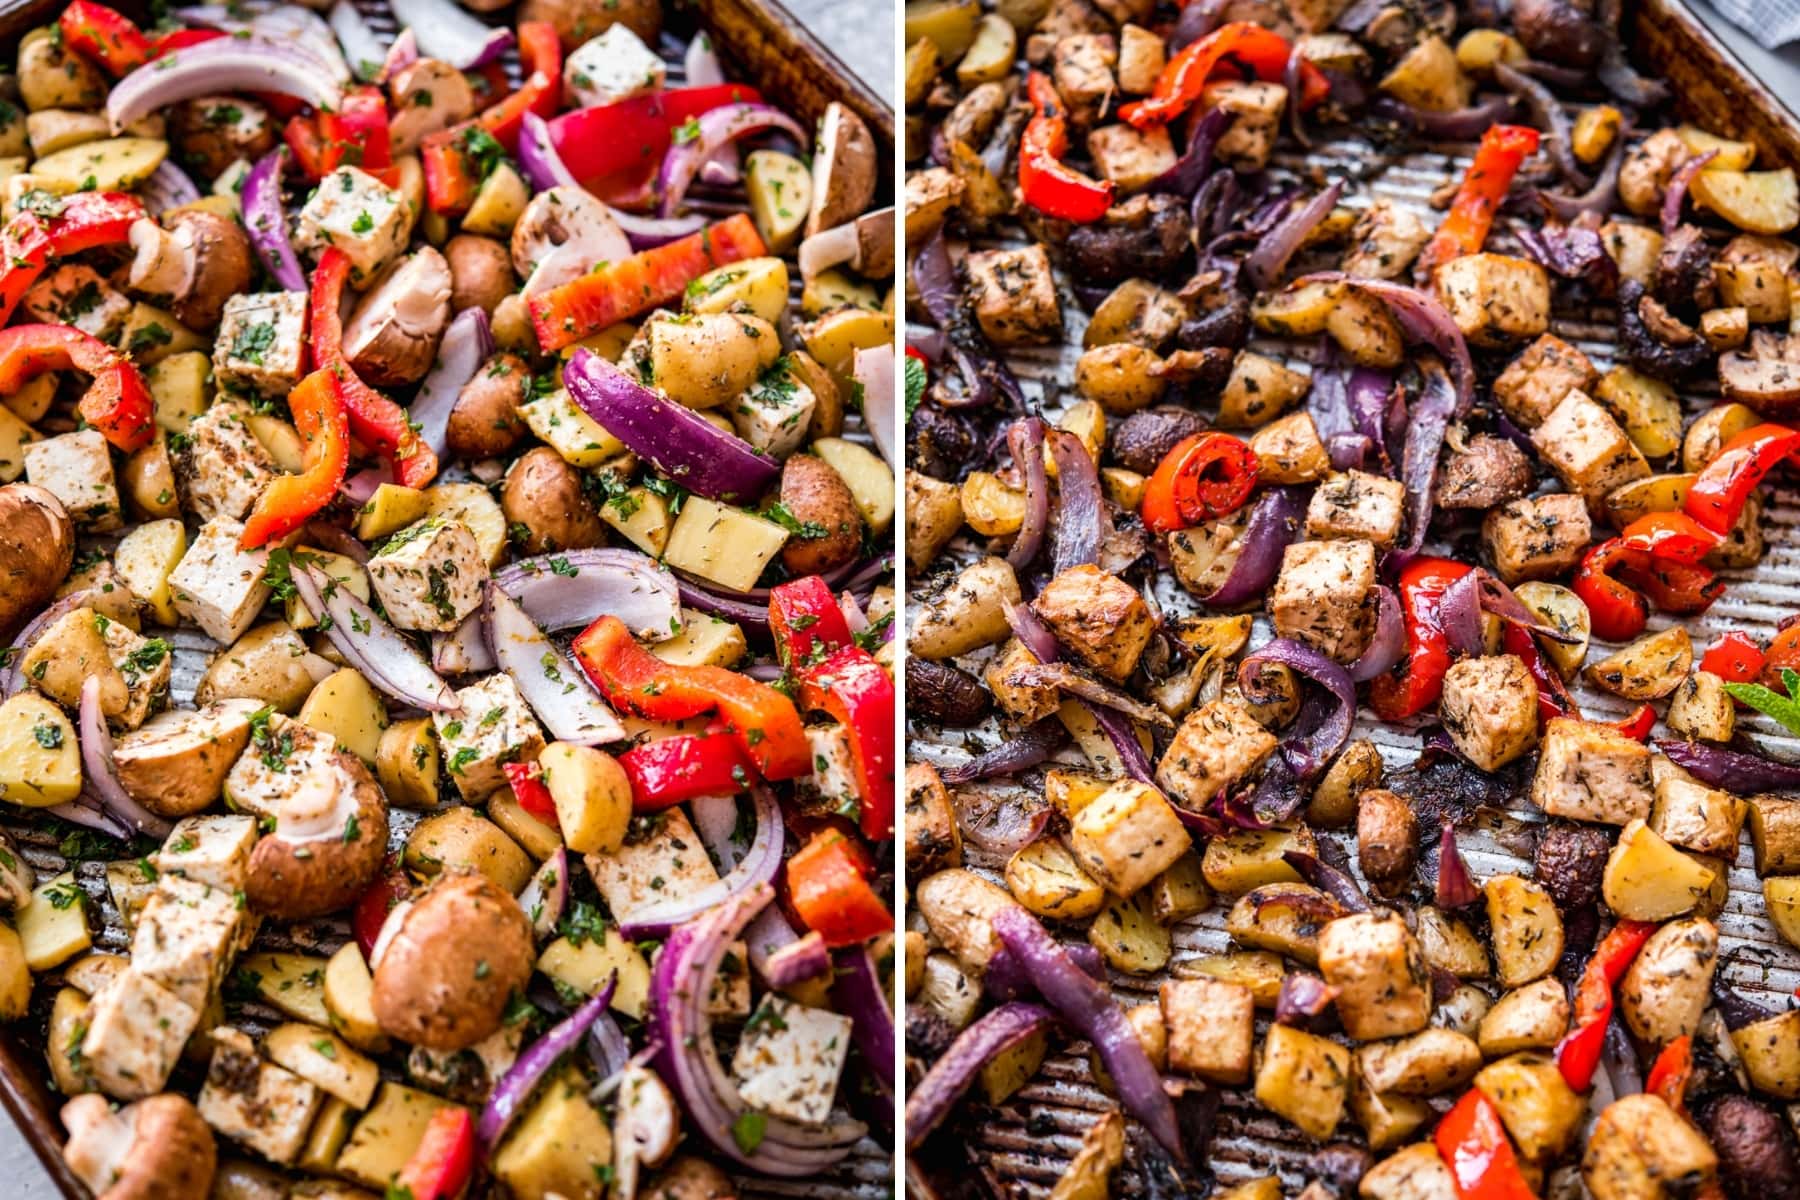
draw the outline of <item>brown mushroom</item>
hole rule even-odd
[[[780,487],[780,500],[797,520],[824,531],[812,537],[792,536],[783,549],[783,562],[791,573],[801,575],[827,572],[854,560],[861,546],[863,526],[859,509],[847,484],[832,466],[817,457],[796,453],[783,464]]]
[[[359,378],[377,387],[403,386],[419,382],[435,361],[439,342],[450,320],[451,272],[442,254],[428,245],[399,260],[384,273],[357,306],[343,332],[344,348]]]
[[[61,1117],[69,1135],[62,1152],[70,1170],[88,1186],[98,1200],[189,1200],[209,1194],[217,1165],[217,1149],[211,1129],[188,1098],[171,1092],[151,1096],[114,1112],[105,1097],[91,1093],[72,1098],[62,1109]]]
[[[12,483],[0,488],[0,635],[6,635],[30,617],[54,595],[72,569],[75,538],[72,520],[60,500],[44,488],[25,483]]]
[[[390,123],[391,152],[396,156],[415,152],[426,136],[446,129],[472,115],[476,108],[476,97],[466,75],[441,60],[422,56],[395,71],[387,82],[394,115]],[[499,5],[468,3],[469,8],[488,12]]]
[[[737,1200],[737,1193],[729,1177],[717,1167],[699,1158],[684,1155],[676,1159],[666,1168],[655,1175],[642,1195],[642,1200]]]
[[[390,1036],[437,1051],[456,1051],[473,1045],[499,1030],[509,998],[527,983],[534,968],[535,954],[529,919],[514,898],[483,875],[470,871],[450,871],[390,913],[375,948],[372,1005],[377,1024]]]
[[[508,527],[524,530],[523,550],[530,555],[603,545],[606,531],[597,510],[584,492],[580,474],[549,447],[537,446],[522,455],[507,474],[501,495],[501,505]]]
[[[842,103],[832,102],[821,119],[813,163],[812,203],[804,230],[807,238],[857,218],[868,208],[875,192],[878,167],[874,140],[865,122]]]
[[[237,223],[210,211],[195,209],[170,213],[165,226],[147,217],[133,223],[128,238],[135,256],[126,275],[130,289],[166,302],[184,325],[198,332],[216,327],[227,298],[249,289],[254,263],[247,235]]]
[[[507,247],[495,239],[469,234],[459,234],[448,241],[443,252],[452,275],[451,307],[453,312],[460,312],[466,308],[479,307],[492,316],[497,305],[507,296],[514,293],[517,285]]]
[[[176,104],[169,112],[168,131],[181,156],[208,179],[217,178],[239,160],[254,162],[274,147],[275,135],[268,109],[261,104],[238,96],[215,95],[199,97]]]
[[[1391,895],[1403,890],[1410,879],[1419,854],[1419,833],[1416,821],[1407,801],[1393,792],[1372,787],[1361,794],[1358,805],[1357,830],[1359,864],[1363,874],[1381,893]]]
[[[1800,411],[1800,337],[1772,335],[1760,330],[1753,335],[1749,351],[1724,354],[1718,359],[1718,375],[1721,392],[1726,399],[1741,402],[1765,417],[1785,419]]]
[[[662,0],[525,0],[518,15],[520,21],[546,21],[555,26],[565,51],[573,51],[615,24],[624,24],[649,46],[656,45],[662,28],[663,10]]]
[[[317,917],[350,906],[378,874],[388,841],[388,811],[385,798],[361,761],[342,749],[322,764],[315,764],[294,780],[290,793],[277,804],[275,830],[257,841],[248,865],[244,894],[255,912],[287,920]]]
[[[513,268],[521,279],[528,279],[553,250],[570,243],[579,248],[569,264],[561,268],[577,274],[602,261],[615,261],[630,254],[629,242],[604,202],[579,187],[557,186],[534,196],[512,229],[510,246]]]
[[[516,355],[502,351],[486,361],[462,389],[448,418],[446,441],[451,455],[471,459],[487,458],[507,453],[529,430],[516,408],[528,399],[530,375],[528,364]]]

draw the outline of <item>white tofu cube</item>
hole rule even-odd
[[[546,743],[538,722],[511,678],[501,672],[456,692],[460,711],[432,715],[448,771],[466,801],[477,802],[505,786],[504,763],[535,760]]]
[[[215,1045],[206,1081],[196,1104],[201,1116],[216,1132],[253,1150],[273,1162],[289,1166],[297,1158],[323,1099],[323,1093],[313,1084],[283,1068],[262,1060],[248,1036],[235,1029],[223,1028],[211,1034]]]
[[[367,568],[375,590],[390,620],[401,629],[447,632],[453,630],[481,604],[488,573],[487,562],[474,536],[462,522],[436,515],[399,530],[369,560]]]
[[[238,541],[243,526],[237,522],[217,519],[205,524],[168,580],[175,610],[221,644],[233,643],[250,628],[272,592],[263,579],[272,546],[250,551],[239,550]]]
[[[804,441],[817,401],[810,389],[778,363],[735,401],[731,410],[731,419],[739,435],[754,447],[773,458],[783,459],[795,452]]]
[[[597,888],[615,918],[621,922],[633,919],[635,915],[692,893],[717,881],[719,875],[691,823],[681,808],[669,808],[646,819],[635,820],[622,848],[610,854],[590,854],[583,856]]]
[[[27,482],[47,489],[61,501],[78,527],[89,532],[109,532],[122,527],[119,495],[107,442],[99,430],[86,429],[30,443],[22,449]]]
[[[1538,692],[1534,681],[1518,656],[1504,655],[1463,659],[1452,666],[1444,677],[1440,713],[1445,730],[1459,751],[1480,769],[1491,772],[1528,752],[1537,744]]]
[[[136,1099],[162,1091],[200,1017],[199,1010],[151,979],[134,965],[122,970],[94,997],[85,1015],[85,1028],[75,1049],[86,1074],[104,1094],[123,1100]]]
[[[809,1124],[821,1124],[828,1118],[851,1040],[851,1018],[798,1004],[771,993],[746,1024],[732,1066],[744,1100],[754,1108],[774,1116]]]
[[[626,99],[659,91],[665,82],[666,66],[662,59],[624,24],[614,24],[570,53],[564,65],[563,76],[565,98],[572,107],[586,107],[616,103]]]
[[[119,671],[127,687],[127,703],[123,710],[108,717],[109,723],[116,728],[129,731],[140,727],[166,696],[172,673],[172,657],[167,642],[160,638],[144,638],[119,622],[97,617],[112,665]]]
[[[163,876],[139,916],[132,944],[132,966],[197,1009],[204,1009],[211,994],[227,969],[245,917],[241,894],[178,876]]]
[[[405,248],[409,230],[406,196],[357,168],[345,166],[324,177],[299,215],[295,241],[300,248],[321,251],[329,244],[343,252],[351,263],[353,280],[366,283]]]
[[[229,892],[241,891],[244,887],[249,859],[258,835],[255,817],[219,814],[191,816],[178,821],[162,846],[150,856],[152,865],[163,875],[183,878]]]
[[[1369,599],[1378,580],[1374,544],[1357,539],[1292,543],[1284,552],[1282,565],[1268,603],[1272,623],[1278,636],[1297,640],[1344,664],[1354,661],[1366,647],[1373,625]]]
[[[176,455],[176,466],[187,502],[203,521],[221,517],[232,521],[245,519],[263,490],[278,473],[272,458],[246,422],[254,410],[245,403],[221,399],[190,423],[185,447]]]
[[[37,322],[66,324],[103,341],[112,341],[123,327],[132,309],[132,303],[126,296],[111,287],[90,267],[79,264],[65,264],[44,277],[27,292],[21,303],[28,314]]]
[[[1437,267],[1433,275],[1437,296],[1458,328],[1471,343],[1484,347],[1499,347],[1541,335],[1547,330],[1550,310],[1550,284],[1544,268],[1529,260],[1492,253],[1462,255]]]
[[[813,773],[800,781],[800,788],[810,803],[829,811],[855,819],[860,810],[860,796],[849,732],[842,724],[835,721],[807,727],[805,731],[811,752]]]
[[[284,398],[304,374],[307,293],[295,291],[235,295],[226,300],[214,346],[213,359],[215,381],[223,392]]]

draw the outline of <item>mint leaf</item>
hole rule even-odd
[[[904,370],[905,398],[905,415],[909,421],[923,397],[927,381],[927,374],[923,363],[919,359],[906,354]]]
[[[1770,717],[1792,732],[1800,735],[1800,674],[1789,668],[1783,668],[1781,673],[1782,683],[1787,692],[1785,696],[1765,686],[1758,684],[1727,682],[1722,688],[1729,696]]]
[[[753,1154],[759,1147],[765,1135],[767,1120],[764,1114],[751,1110],[745,1110],[732,1124],[732,1133],[734,1140],[741,1151],[746,1154]]]

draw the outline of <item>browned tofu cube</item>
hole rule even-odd
[[[1255,1002],[1251,990],[1240,984],[1214,979],[1165,980],[1159,993],[1166,1032],[1169,1069],[1230,1086],[1249,1081],[1253,1052]]]
[[[1296,1125],[1304,1133],[1316,1139],[1326,1139],[1339,1123],[1348,1097],[1351,1062],[1349,1050],[1327,1039],[1286,1025],[1272,1025],[1266,1035],[1254,1090],[1255,1098],[1266,1108]]]
[[[1404,1147],[1374,1165],[1361,1179],[1357,1192],[1363,1200],[1458,1200],[1459,1196],[1454,1177],[1434,1145],[1428,1140]]]
[[[1121,29],[1117,73],[1120,90],[1131,95],[1145,95],[1150,93],[1163,69],[1166,59],[1165,40],[1155,32],[1135,24],[1127,24]]]
[[[1202,103],[1206,110],[1220,108],[1231,114],[1232,120],[1215,145],[1215,160],[1241,171],[1260,170],[1265,166],[1279,136],[1287,98],[1286,87],[1272,82],[1225,82],[1208,85],[1203,92]]]
[[[906,841],[906,865],[909,874],[922,876],[943,868],[961,865],[961,840],[959,826],[948,792],[935,767],[925,763],[914,763],[907,767],[905,778],[904,832]]]
[[[1371,624],[1368,601],[1376,582],[1375,548],[1368,541],[1298,541],[1285,549],[1282,566],[1269,601],[1269,612],[1277,635],[1302,642],[1341,663],[1353,662],[1366,646]]]
[[[1066,570],[1050,581],[1032,603],[1033,612],[1055,631],[1059,641],[1096,672],[1117,682],[1130,675],[1154,632],[1154,622],[1142,595],[1125,581],[1088,563]]]
[[[1259,481],[1266,484],[1287,485],[1314,482],[1324,477],[1330,470],[1329,458],[1310,413],[1298,412],[1277,419],[1257,430],[1248,441],[1259,462]]]
[[[1191,846],[1191,838],[1170,805],[1156,789],[1135,780],[1122,780],[1110,787],[1071,817],[1069,847],[1084,869],[1117,896],[1129,897],[1175,863]]]
[[[1412,212],[1384,201],[1377,201],[1364,211],[1351,232],[1351,248],[1343,259],[1342,268],[1346,274],[1356,278],[1395,279],[1403,275],[1430,239],[1432,233]]]
[[[1078,33],[1059,39],[1053,53],[1052,76],[1057,92],[1068,110],[1071,120],[1079,127],[1086,128],[1096,124],[1117,89],[1112,70],[1117,61],[1116,42],[1108,34]]]
[[[1517,656],[1505,655],[1464,659],[1454,664],[1445,675],[1439,713],[1445,729],[1458,750],[1479,768],[1491,772],[1529,752],[1537,743],[1538,690],[1529,671]]]
[[[1236,700],[1222,698],[1205,704],[1187,714],[1157,766],[1156,781],[1177,802],[1194,811],[1202,810],[1224,789],[1233,785],[1261,766],[1278,744],[1278,739],[1260,724],[1250,710]]]
[[[1654,800],[1649,822],[1650,828],[1670,843],[1698,853],[1734,858],[1745,813],[1745,801],[1729,792],[1709,787],[1669,760],[1659,755],[1652,762]]]
[[[1550,313],[1550,289],[1547,273],[1540,265],[1525,259],[1484,252],[1457,257],[1437,267],[1433,274],[1437,293],[1451,317],[1468,341],[1477,346],[1502,347],[1545,333]]]
[[[1486,553],[1497,573],[1507,584],[1553,578],[1578,566],[1592,537],[1592,523],[1585,503],[1579,495],[1559,493],[1513,501],[1489,512],[1482,522],[1482,538]]]
[[[1800,800],[1772,795],[1755,795],[1747,801],[1755,869],[1759,875],[1800,873]]]
[[[1398,541],[1404,522],[1404,488],[1400,481],[1355,470],[1331,473],[1314,491],[1307,508],[1306,529],[1311,537],[1323,539],[1341,538],[1362,540],[1382,549],[1390,548]]]
[[[1532,441],[1543,458],[1569,488],[1596,502],[1614,488],[1652,474],[1646,460],[1611,414],[1583,391],[1571,390],[1532,434]]]
[[[1426,1027],[1432,1008],[1430,973],[1420,945],[1397,912],[1356,913],[1327,922],[1319,933],[1319,971],[1329,985],[1338,989],[1336,1007],[1346,1033],[1355,1040],[1371,1040],[1408,1035]]]
[[[1523,430],[1536,429],[1570,390],[1592,390],[1600,375],[1583,351],[1552,334],[1545,333],[1508,364],[1494,383],[1493,393],[1506,415]]]
[[[1175,165],[1177,158],[1167,131],[1158,127],[1142,133],[1125,123],[1099,127],[1088,134],[1087,143],[1089,154],[1103,177],[1116,183],[1122,191],[1131,192],[1146,186]]]
[[[1057,47],[1064,38],[1076,34],[1108,35],[1113,26],[1106,16],[1088,0],[1052,0],[1047,11],[1027,40],[1025,50],[1027,62],[1040,69],[1049,69],[1054,59]]]
[[[1482,1051],[1473,1039],[1456,1030],[1433,1027],[1402,1038],[1362,1047],[1357,1051],[1358,1065],[1370,1087],[1379,1093],[1413,1096],[1429,1096],[1467,1083],[1482,1066]]]
[[[999,346],[1046,344],[1059,339],[1063,325],[1048,253],[1042,245],[1034,245],[1020,249],[979,251],[970,254],[963,260],[975,316],[987,338]]]
[[[1648,817],[1654,800],[1650,748],[1607,726],[1569,718],[1553,718],[1546,726],[1531,792],[1532,802],[1549,815],[1617,826]]]
[[[1318,33],[1329,29],[1349,6],[1349,0],[1286,0],[1285,8],[1290,18],[1306,33]]]

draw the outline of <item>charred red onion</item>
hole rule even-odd
[[[942,770],[940,776],[945,783],[955,785],[1001,776],[1012,775],[1039,765],[1051,758],[1069,739],[1067,729],[1056,716],[1050,716],[1037,721],[995,748],[977,755],[966,763]]]
[[[478,1118],[475,1135],[483,1147],[492,1149],[544,1079],[561,1059],[580,1045],[591,1027],[607,1009],[617,986],[617,971],[612,971],[599,991],[568,1017],[527,1048],[500,1079]]]
[[[1244,262],[1245,273],[1253,288],[1259,291],[1267,290],[1276,283],[1305,239],[1334,208],[1343,191],[1344,185],[1342,180],[1335,182],[1311,199],[1291,211],[1263,237]]]
[[[1656,743],[1658,749],[1671,761],[1710,786],[1719,787],[1740,795],[1752,795],[1764,792],[1790,791],[1800,789],[1800,765],[1778,762],[1756,754],[1703,743],[1659,739]]]
[[[963,1030],[917,1085],[909,1089],[905,1118],[906,1143],[909,1150],[916,1150],[948,1115],[952,1108],[975,1080],[984,1066],[999,1054],[1050,1028],[1057,1020],[1052,1010],[1036,1004],[1014,1001],[996,1007]]]
[[[1456,909],[1473,903],[1482,896],[1458,847],[1454,826],[1447,820],[1442,828],[1435,895],[1437,906],[1446,909]]]
[[[1024,520],[1007,555],[1007,560],[1016,570],[1028,566],[1039,555],[1049,524],[1050,487],[1042,450],[1046,429],[1044,422],[1035,415],[1016,420],[1008,430],[1007,442],[1014,461],[1024,478],[1025,504]]]
[[[1672,235],[1681,222],[1682,208],[1692,181],[1717,156],[1718,152],[1715,148],[1690,157],[1675,171],[1666,188],[1660,212],[1661,229],[1665,237]]]
[[[1224,581],[1204,602],[1210,607],[1233,608],[1260,600],[1277,578],[1286,548],[1297,536],[1308,503],[1304,490],[1293,487],[1274,487],[1266,490],[1253,504],[1240,540],[1241,548]]]
[[[1051,809],[1045,804],[1025,805],[1017,797],[989,790],[962,788],[952,793],[952,804],[963,838],[988,853],[1010,856],[1040,838],[1049,827]]]

